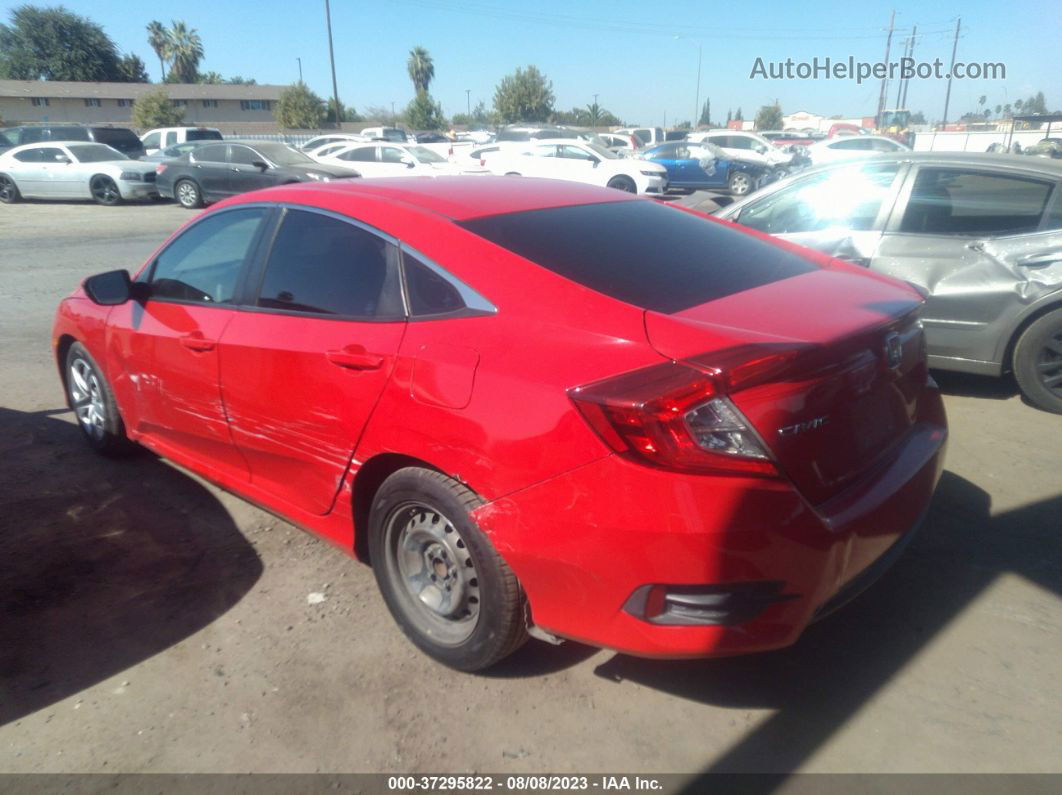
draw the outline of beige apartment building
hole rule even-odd
[[[160,86],[156,84],[130,83],[0,80],[0,117],[4,126],[34,122],[110,123],[130,125],[133,104],[139,96]],[[185,109],[184,124],[230,128],[244,124],[256,127],[274,123],[273,108],[285,86],[269,85],[189,84],[165,84],[165,88],[172,101]]]

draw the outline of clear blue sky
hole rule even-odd
[[[332,0],[332,18],[340,99],[360,110],[370,105],[403,107],[413,95],[405,64],[409,49],[419,44],[431,51],[437,75],[430,89],[448,114],[465,110],[467,88],[474,106],[480,99],[490,106],[497,81],[520,65],[535,64],[552,80],[558,109],[587,105],[596,93],[600,104],[627,121],[657,124],[689,119],[694,112],[699,44],[703,52],[700,98],[711,97],[714,122],[740,106],[749,119],[762,104],[778,99],[786,113],[802,109],[823,114],[874,115],[881,81],[796,80],[780,82],[748,79],[757,55],[769,61],[824,59],[882,60],[890,11],[897,11],[892,56],[897,58],[909,28],[919,26],[915,58],[949,62],[956,15],[963,17],[958,60],[1004,62],[1008,79],[953,82],[950,118],[976,108],[979,95],[988,95],[988,108],[1044,90],[1050,110],[1062,107],[1059,0],[905,2],[899,3],[841,0],[793,0],[783,3],[714,3],[703,0],[667,0],[661,3],[626,0],[379,0],[375,2]],[[285,84],[297,81],[300,56],[306,82],[323,97],[331,94],[323,0],[246,2],[191,0],[130,3],[126,0],[66,0],[64,6],[101,24],[122,50],[140,55],[154,80],[159,77],[159,62],[146,42],[145,26],[152,20],[182,19],[200,32],[206,53],[200,69],[254,78],[261,83]],[[914,80],[910,86],[907,105],[933,119],[941,117],[946,82]],[[6,22],[15,3],[0,2],[0,17]],[[887,106],[893,106],[896,92],[890,87]]]

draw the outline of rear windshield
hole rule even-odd
[[[672,313],[814,270],[816,266],[802,258],[731,227],[650,201],[637,200],[559,208],[484,217],[459,223],[467,230],[573,281],[611,297],[653,311]]]
[[[219,140],[224,140],[221,134],[218,130],[204,129],[191,129],[186,131],[186,141]]]

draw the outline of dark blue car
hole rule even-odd
[[[725,190],[736,196],[743,196],[759,187],[768,177],[769,171],[767,167],[750,162],[731,159],[716,145],[709,143],[693,143],[685,141],[667,142],[645,150],[640,156],[666,167],[670,188]]]

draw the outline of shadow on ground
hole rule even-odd
[[[242,598],[263,572],[259,558],[215,497],[195,480],[144,452],[119,462],[101,458],[89,451],[74,424],[54,416],[65,411],[26,413],[0,407],[0,621],[0,725],[76,693],[158,653],[212,622]]]
[[[776,713],[708,766],[704,773],[790,773],[798,768],[1000,575],[1012,572],[1062,596],[1062,536],[1059,532],[1062,496],[992,516],[989,495],[972,483],[950,472],[944,474],[925,525],[903,556],[886,576],[850,605],[809,628],[796,646],[774,653],[705,661],[660,662],[615,655],[595,670],[599,675],[619,683],[630,681],[710,706],[777,709]],[[713,785],[710,777],[691,785],[690,793]],[[761,780],[761,791],[772,791],[780,781]]]
[[[933,376],[944,394],[957,396],[1004,400],[1011,398],[1020,392],[1012,374],[1007,374],[1001,377],[996,377],[945,371],[939,371],[933,370]]]

